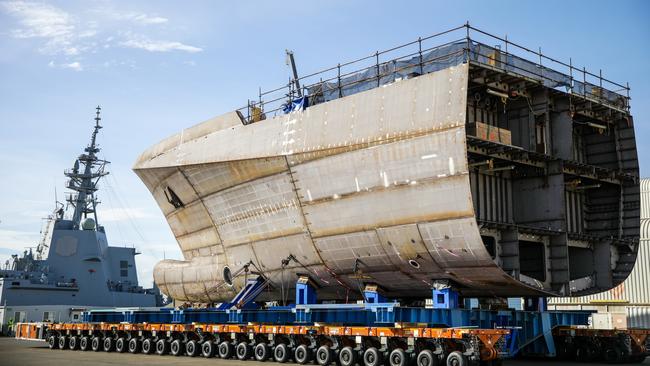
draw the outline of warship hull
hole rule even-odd
[[[500,253],[491,252],[485,242],[486,229],[479,219],[480,197],[476,190],[466,130],[471,64],[462,63],[441,70],[399,81],[247,125],[235,111],[209,120],[160,142],[141,155],[134,168],[162,209],[183,253],[185,260],[164,260],[155,265],[154,278],[161,291],[180,301],[213,302],[228,300],[242,287],[247,276],[238,270],[250,262],[270,281],[269,289],[261,294],[259,299],[278,299],[290,292],[298,274],[307,274],[319,287],[319,299],[359,298],[361,284],[373,282],[389,297],[429,297],[435,280],[449,280],[464,296],[549,296],[570,293],[567,287],[554,286],[550,275],[537,279],[527,274],[524,261],[516,269],[508,269],[506,242],[527,239],[521,233],[510,239],[505,231],[496,236]],[[548,204],[532,187],[529,197],[512,192],[515,187],[504,184],[503,202],[519,200],[517,211],[526,210],[533,212]],[[554,237],[547,239],[542,271],[552,272]],[[226,266],[235,273],[234,286],[225,285],[223,270]],[[598,291],[593,277],[581,291]],[[615,264],[618,256],[608,251],[606,260]],[[291,255],[297,260],[283,263]],[[564,182],[556,183],[564,191]]]

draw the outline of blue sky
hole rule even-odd
[[[337,0],[312,2],[248,1],[63,1],[41,2],[0,1],[0,201],[0,264],[12,253],[37,244],[42,219],[53,207],[55,186],[61,200],[64,183],[63,170],[70,167],[89,139],[95,105],[102,104],[104,127],[99,138],[104,157],[111,161],[110,174],[101,191],[100,221],[105,225],[112,245],[135,245],[142,253],[137,259],[142,283],[150,286],[152,264],[163,258],[181,258],[172,234],[148,191],[130,169],[138,154],[151,145],[183,128],[241,106],[257,95],[258,88],[271,89],[284,84],[290,75],[283,56],[285,48],[294,49],[300,73],[308,73],[466,23],[470,24],[535,49],[540,46],[545,54],[599,72],[611,80],[630,83],[642,175],[650,174],[647,119],[650,115],[650,77],[646,67],[650,56],[650,2],[644,1],[542,1],[432,1],[398,2]]]

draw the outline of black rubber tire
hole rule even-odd
[[[75,350],[79,349],[79,337],[77,336],[71,336],[69,339],[68,344],[68,348],[71,350]]]
[[[366,366],[378,366],[382,364],[382,356],[376,347],[369,347],[364,351],[363,358],[363,364]]]
[[[603,352],[602,356],[604,361],[608,363],[614,363],[618,362],[618,357],[619,357],[617,348],[615,347],[607,347]]]
[[[325,345],[322,345],[317,349],[316,354],[316,360],[318,364],[322,366],[326,366],[328,365],[333,361],[332,352],[329,346]]]
[[[207,340],[201,344],[201,348],[202,356],[206,358],[209,358],[214,357],[215,353],[215,349],[214,342],[211,340]]]
[[[311,361],[312,359],[312,350],[306,345],[302,344],[295,348],[294,353],[294,359],[297,364],[301,364],[303,365]]]
[[[141,349],[143,354],[152,354],[154,351],[155,347],[153,339],[149,338],[145,338],[142,342],[142,344]]]
[[[52,335],[48,337],[48,345],[49,349],[57,349],[58,347],[58,337],[53,335]]]
[[[416,366],[437,366],[438,364],[438,357],[430,350],[427,349],[420,351],[416,359]]]
[[[579,362],[591,362],[596,360],[599,356],[598,352],[592,345],[585,343],[578,345],[575,349],[575,360]]]
[[[199,353],[200,348],[196,340],[188,340],[185,346],[185,354],[190,357],[196,357]]]
[[[58,348],[62,350],[65,350],[67,347],[68,349],[68,342],[69,338],[66,336],[62,335],[58,337]]]
[[[348,346],[346,346],[341,349],[338,356],[340,365],[343,366],[353,366],[356,364],[357,358],[357,353],[352,347]]]
[[[468,366],[469,362],[466,356],[461,353],[460,351],[453,351],[447,356],[446,363],[447,366]]]
[[[629,358],[629,363],[642,363],[644,360],[645,362],[646,356],[644,355],[634,355]]]
[[[98,352],[102,350],[103,349],[103,345],[102,338],[97,336],[96,336],[92,338],[91,343],[91,350],[95,352]]]
[[[124,337],[119,337],[115,342],[115,351],[119,353],[124,353],[126,350],[127,352],[128,344],[128,343]]]
[[[112,337],[108,337],[103,340],[103,350],[106,352],[112,352],[115,348],[115,341]]]
[[[392,366],[406,366],[407,364],[407,356],[405,351],[401,348],[395,348],[390,352],[388,360],[389,360],[389,365]]]
[[[87,351],[90,349],[91,341],[89,337],[87,336],[82,336],[79,341],[79,349],[82,351]]]
[[[287,345],[283,343],[281,343],[276,345],[273,351],[274,360],[279,363],[284,363],[288,361],[290,359],[291,353]]]
[[[217,350],[218,352],[219,357],[223,359],[228,359],[232,358],[234,352],[232,343],[226,341],[222,341],[219,345]]]
[[[241,342],[239,343],[238,343],[235,349],[235,354],[237,358],[238,359],[244,361],[244,360],[248,360],[251,358],[252,352],[252,347],[246,342]]]
[[[141,341],[137,338],[131,338],[128,343],[128,349],[129,353],[135,354],[140,352],[141,348]]]
[[[184,346],[183,342],[179,339],[176,339],[171,342],[169,346],[170,352],[171,355],[175,356],[179,356],[183,354],[184,352]]]
[[[164,355],[168,353],[169,351],[169,342],[165,339],[159,339],[158,341],[157,339],[155,346],[155,350],[156,354],[160,355]]]
[[[270,347],[265,343],[260,343],[255,346],[254,351],[254,356],[256,360],[261,362],[265,361],[269,358],[271,353],[270,351]]]

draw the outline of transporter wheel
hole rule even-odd
[[[48,347],[51,349],[57,349],[58,347],[58,337],[52,335],[48,337]]]
[[[203,342],[201,346],[201,350],[203,357],[209,358],[214,357],[215,352],[215,348],[214,343],[212,340],[208,340],[204,342]]]
[[[133,338],[129,340],[128,345],[128,350],[129,352],[134,354],[140,352],[141,347],[141,343],[139,339],[137,338]]]
[[[119,353],[124,353],[127,349],[128,343],[124,337],[119,337],[115,342],[115,351]]]
[[[240,360],[247,360],[251,358],[252,352],[252,347],[246,342],[241,342],[237,344],[235,351],[236,357]]]
[[[310,349],[309,349],[307,345],[302,344],[297,347],[296,348],[294,352],[294,358],[295,362],[299,364],[303,364],[303,365],[311,361],[312,357],[312,353]]]
[[[318,348],[316,352],[316,360],[318,364],[322,366],[326,366],[330,364],[331,363],[333,358],[332,356],[332,352],[329,346],[325,345],[323,345]]]
[[[419,366],[437,366],[438,364],[438,359],[433,353],[431,350],[426,349],[421,351],[420,351],[417,357],[416,361],[416,365]]]
[[[363,362],[365,366],[378,366],[382,364],[381,360],[382,361],[380,353],[377,348],[373,347],[368,347],[370,348],[366,349],[363,355]]]
[[[154,343],[152,339],[150,338],[145,338],[142,343],[142,353],[146,354],[150,354],[153,353],[154,349]]]
[[[92,351],[97,352],[101,351],[102,349],[102,345],[103,345],[101,337],[97,336],[96,336],[92,338],[91,343],[91,347]]]
[[[273,353],[275,361],[280,363],[284,363],[288,361],[290,357],[290,353],[288,348],[286,344],[282,343],[276,345]]]
[[[357,353],[352,347],[348,346],[346,346],[341,349],[339,353],[339,362],[341,366],[354,366],[356,363]]]
[[[186,343],[185,348],[185,354],[190,357],[194,357],[198,355],[199,353],[199,348],[197,342],[194,340],[190,340]]]
[[[82,336],[79,341],[79,347],[81,351],[85,351],[89,350],[91,342],[90,343],[90,338],[86,336]]]
[[[646,358],[646,356],[644,355],[634,355],[629,358],[629,363],[642,363]]]
[[[270,354],[270,350],[269,346],[265,343],[260,343],[255,346],[254,351],[254,356],[257,361],[265,361],[269,358]]]
[[[109,352],[113,351],[115,348],[115,341],[113,338],[109,337],[108,337],[104,339],[103,344],[104,351]]]
[[[448,355],[446,363],[447,366],[468,366],[469,364],[467,357],[464,355],[459,351],[453,351]]]
[[[179,339],[174,339],[170,344],[170,354],[174,356],[179,356],[183,354],[183,342]]]
[[[628,356],[626,351],[622,347],[618,345],[613,345],[615,346],[610,346],[606,348],[603,352],[603,358],[605,362],[610,363],[622,363],[628,360]]]
[[[389,355],[389,365],[392,366],[406,366],[407,364],[407,357],[405,351],[401,348],[397,348],[393,350],[392,350],[390,354]]]
[[[155,350],[156,354],[160,355],[164,355],[168,353],[169,351],[169,342],[165,339],[160,339],[156,342],[155,346]]]
[[[66,336],[63,335],[58,337],[58,348],[62,350],[68,348],[68,342],[69,338]]]
[[[227,359],[232,358],[234,352],[233,351],[233,347],[232,343],[225,341],[224,341],[219,344],[218,351],[219,357],[223,359]]]
[[[79,337],[77,336],[73,336],[69,338],[68,345],[69,349],[73,350],[77,350],[79,347]]]
[[[579,362],[590,362],[596,360],[598,357],[598,352],[592,344],[584,343],[576,347],[575,352],[575,360]]]

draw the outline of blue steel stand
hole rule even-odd
[[[307,276],[300,276],[296,283],[296,293],[295,291],[296,298],[295,305],[301,305],[313,304],[317,303],[316,288],[313,281]]]
[[[366,304],[378,304],[387,303],[387,298],[380,293],[378,285],[374,284],[367,284],[364,289],[364,298]]]
[[[432,295],[433,307],[435,309],[455,309],[459,308],[459,296],[458,292],[453,289],[451,281],[445,280],[438,280],[433,283]]]
[[[458,293],[451,288],[439,289],[441,290],[434,289],[432,290],[433,306],[434,309],[454,309],[459,307],[459,297]]]

